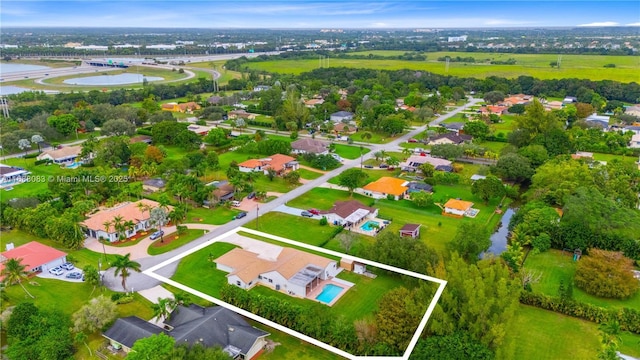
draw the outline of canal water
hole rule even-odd
[[[515,214],[515,210],[509,207],[502,216],[501,221],[499,227],[497,231],[491,235],[491,245],[486,253],[492,253],[499,256],[502,252],[506,251],[509,231],[508,228],[511,218]],[[480,257],[484,257],[483,253]]]

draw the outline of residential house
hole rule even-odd
[[[508,112],[508,108],[507,106],[495,105],[488,105],[480,108],[477,112],[483,115],[487,116],[491,114],[501,115],[509,113]]]
[[[74,146],[59,147],[55,149],[45,151],[38,155],[36,159],[39,160],[47,160],[51,161],[56,164],[64,164],[71,163],[75,162],[80,155],[82,151],[82,147],[78,145]]]
[[[161,191],[165,188],[166,184],[166,181],[162,179],[158,178],[154,178],[152,179],[148,179],[143,181],[142,186],[143,184],[143,190],[149,192],[153,193],[154,192]]]
[[[336,261],[328,258],[284,246],[277,256],[268,258],[253,252],[239,248],[235,248],[214,260],[217,269],[230,273],[226,276],[229,284],[248,290],[259,284],[284,292],[290,295],[304,298],[324,280],[330,279],[339,273],[340,269],[337,265]]]
[[[429,163],[436,168],[439,166],[451,166],[452,162],[448,160],[429,156],[425,155],[426,156],[418,155],[411,155],[404,163],[403,161],[400,165],[403,171],[416,171],[419,167],[421,165],[425,163]]]
[[[531,95],[518,94],[507,97],[500,103],[506,107],[510,107],[519,104],[526,105],[530,103],[533,98],[533,96]]]
[[[399,105],[396,109],[396,111],[399,110],[404,110],[412,112],[413,112],[417,109],[415,107],[402,104],[403,105]]]
[[[134,344],[137,340],[162,333],[175,339],[175,344],[187,344],[191,345],[200,344],[205,347],[219,347],[233,359],[257,359],[267,344],[266,337],[271,334],[251,326],[242,316],[222,306],[204,307],[194,304],[187,306],[181,305],[172,312],[170,317],[164,321],[164,327],[157,326],[136,316],[131,316],[117,319],[109,329],[102,334],[108,339],[115,348],[122,348],[126,353],[130,352]]]
[[[211,129],[214,127],[210,126],[207,126],[191,124],[186,128],[190,131],[202,136],[206,136]]]
[[[630,126],[626,126],[621,130],[624,132],[631,132],[637,135],[638,134],[640,134],[640,126],[634,125],[628,125]]]
[[[320,211],[321,215],[327,218],[328,222],[335,225],[349,226],[356,225],[369,218],[375,218],[378,213],[378,209],[366,206],[356,200],[350,200],[348,201],[336,201],[331,209],[326,211]]]
[[[340,267],[347,271],[349,271],[353,272],[357,274],[363,274],[368,271],[366,269],[366,264],[359,262],[349,258],[341,258],[340,263]]]
[[[578,101],[579,100],[575,97],[571,96],[566,96],[563,100],[563,104],[568,104],[577,103]]]
[[[432,193],[433,189],[432,185],[420,182],[409,182],[409,183],[405,185],[408,187],[407,193],[407,197],[408,199],[411,193],[419,192],[423,192]]]
[[[219,202],[223,202],[232,200],[234,198],[235,192],[233,185],[229,184],[228,181],[221,181],[216,184],[216,189],[212,191],[212,196]]]
[[[161,105],[161,110],[165,111],[176,112],[187,113],[191,113],[195,110],[199,110],[201,107],[200,105],[194,102],[179,103],[173,102],[169,102],[171,103],[166,103]]]
[[[25,266],[25,271],[29,273],[36,273],[45,272],[66,262],[66,258],[67,254],[54,248],[47,246],[35,241],[32,241],[23,245],[13,248],[8,247],[8,249],[0,254],[0,271],[4,270],[5,262],[9,259],[21,259],[21,263]]]
[[[266,175],[269,169],[273,169],[279,174],[289,171],[296,171],[299,167],[299,163],[291,156],[279,154],[274,154],[268,158],[258,159],[251,159],[238,164],[240,172],[252,172],[257,171],[262,172]]]
[[[339,112],[332,113],[330,116],[330,120],[333,122],[349,122],[353,121],[354,114],[350,112],[346,111],[337,111]]]
[[[121,218],[123,223],[131,221],[135,225],[131,228],[126,229],[123,234],[127,239],[133,236],[139,231],[145,231],[156,225],[151,223],[150,215],[151,209],[161,206],[158,202],[146,199],[143,199],[135,202],[127,202],[111,208],[101,210],[91,215],[79,224],[85,229],[88,235],[95,238],[103,238],[111,242],[115,242],[119,239],[119,235],[113,223],[114,218]],[[109,226],[105,228],[105,222],[112,222]],[[170,212],[173,208],[169,205],[167,212]]]
[[[456,134],[460,132],[464,127],[465,123],[463,122],[454,122],[450,123],[446,123],[440,125],[449,131],[457,133]]]
[[[428,145],[450,144],[459,145],[466,142],[470,142],[473,138],[472,136],[463,134],[458,134],[451,132],[442,134],[436,135],[430,138],[429,137]]]
[[[450,199],[444,206],[443,212],[442,214],[447,216],[458,217],[460,218],[464,216],[472,209],[473,203],[471,202],[461,200],[457,199]]]
[[[240,109],[242,110],[237,110],[229,111],[227,115],[229,119],[234,119],[241,118],[251,120],[255,119],[256,114],[249,113],[244,110]]]
[[[408,237],[415,238],[419,237],[419,230],[421,226],[420,224],[405,224],[399,231],[401,237]]]
[[[304,102],[306,107],[309,108],[314,108],[318,105],[322,105],[324,103],[324,99],[314,99],[316,98],[307,100]]]
[[[27,180],[27,176],[30,172],[20,167],[16,167],[0,164],[0,187],[7,187],[19,184]]]
[[[391,196],[396,200],[402,199],[407,193],[408,189],[406,180],[390,177],[381,177],[381,178],[368,184],[363,187],[364,195],[379,199],[385,199],[389,196]]]
[[[138,135],[130,138],[130,143],[142,143],[151,144],[152,142],[152,137],[147,135]]]
[[[560,110],[563,108],[564,104],[563,102],[559,101],[551,101],[549,102],[548,102],[544,105],[547,110]]]
[[[633,116],[640,118],[640,105],[633,105],[635,106],[630,106],[625,108],[625,114]]]
[[[213,95],[215,96],[213,96],[207,98],[207,102],[213,105],[217,105],[221,103],[223,99],[222,97]]]
[[[631,139],[629,146],[631,148],[640,148],[640,134],[634,134]]]
[[[356,132],[358,128],[354,125],[348,124],[341,122],[334,125],[333,130],[336,134],[352,134]]]
[[[292,151],[295,154],[303,154],[308,153],[320,155],[325,155],[329,153],[329,144],[325,142],[313,139],[307,138],[303,138],[295,141],[291,143]]]
[[[571,154],[571,158],[575,160],[580,159],[588,159],[593,160],[593,153],[589,152],[586,152],[578,151],[574,154]]]
[[[166,111],[174,112],[178,112],[179,110],[178,103],[174,102],[170,102],[161,105],[161,110]]]
[[[486,176],[477,174],[475,174],[470,177],[470,179],[473,181],[478,181],[476,180],[486,179]]]
[[[254,93],[255,92],[257,92],[269,90],[271,89],[271,86],[265,85],[258,85],[253,88]]]
[[[604,129],[608,129],[610,117],[609,116],[605,116],[597,115],[597,113],[593,113],[592,115],[588,116],[585,120],[586,123],[590,125],[596,126]]]

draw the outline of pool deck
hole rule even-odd
[[[332,306],[355,284],[352,284],[342,280],[334,278],[330,278],[332,279],[323,280],[317,287],[307,294],[307,299],[322,303],[328,306]],[[335,296],[331,302],[327,303],[317,300],[316,297],[321,293],[324,288],[327,284],[332,284],[341,287],[343,290]]]
[[[376,217],[374,218],[369,218],[365,221],[349,228],[346,230],[351,231],[365,235],[374,237],[378,234],[376,230],[381,230],[389,224],[385,225],[384,222],[385,220]],[[380,229],[365,230],[360,227],[370,221],[375,222],[376,222],[380,225]]]

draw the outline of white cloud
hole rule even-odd
[[[584,24],[577,25],[579,26],[584,27],[601,27],[616,26],[620,25],[619,23],[611,21],[607,21],[603,22],[596,22]]]
[[[631,23],[625,25],[627,26],[640,26],[640,22],[634,22],[636,23]]]

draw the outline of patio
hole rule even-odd
[[[360,221],[353,224],[345,227],[348,231],[352,231],[356,233],[374,237],[383,229],[389,225],[390,221],[388,220],[381,219],[377,217],[371,218],[365,218]]]

